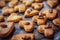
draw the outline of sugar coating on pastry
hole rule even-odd
[[[22,18],[22,17],[16,14],[17,13],[12,13],[7,19],[8,22],[18,22],[23,19]]]

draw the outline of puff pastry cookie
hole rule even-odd
[[[0,37],[4,38],[10,35],[11,31],[12,32],[14,28],[14,23],[12,22],[1,22],[0,25]]]
[[[4,0],[5,2],[9,2],[13,0]]]
[[[52,8],[56,6],[58,4],[58,0],[47,0],[47,4]]]
[[[27,5],[25,6],[30,6],[34,1],[35,0],[21,0],[23,4]]]
[[[0,1],[0,7],[2,7],[6,6],[5,1],[1,0]]]
[[[35,35],[31,33],[32,34],[27,34],[29,33],[25,34],[18,34],[13,36],[11,40],[34,40],[35,36]]]
[[[8,5],[9,7],[13,7],[17,5],[18,4],[18,0],[14,0],[10,1]]]
[[[39,10],[43,8],[45,6],[41,3],[33,3],[32,6],[34,9]]]
[[[36,10],[31,9],[33,8],[28,8],[25,12],[24,17],[31,17],[37,15],[38,15],[38,11]]]
[[[51,25],[40,25],[37,29],[39,33],[41,33],[45,35],[45,37],[49,38],[53,37],[54,30]]]
[[[27,7],[23,4],[21,4],[14,7],[15,12],[16,11],[23,12],[25,12],[26,8]]]
[[[11,14],[11,13],[15,12],[13,8],[5,7],[2,9],[2,15],[6,16],[7,15]]]
[[[57,18],[53,20],[53,23],[58,26],[60,27],[60,18]]]
[[[32,32],[34,29],[34,23],[29,21],[21,21],[20,20],[19,25],[22,29],[23,27],[25,31],[28,32]]]
[[[16,14],[17,13],[12,13],[7,19],[8,22],[18,22],[23,19],[22,18],[22,17]]]
[[[56,18],[57,12],[58,11],[54,9],[51,9],[47,10],[43,10],[41,13],[41,14],[46,16],[47,18],[51,20],[52,19]]]
[[[37,22],[38,25],[42,25],[46,23],[47,18],[46,17],[41,15],[39,16],[35,15],[37,16],[33,16],[32,19],[33,22]]]

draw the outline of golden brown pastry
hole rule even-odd
[[[60,13],[60,6],[59,4],[56,8],[58,12],[59,11]]]
[[[60,18],[57,18],[53,20],[53,23],[58,26],[60,27]]]
[[[2,7],[6,6],[5,1],[4,0],[0,0],[0,7]]]
[[[58,4],[58,0],[47,0],[47,4],[52,8],[56,6]]]
[[[41,3],[33,3],[32,6],[34,9],[39,10],[43,8],[45,6]]]
[[[47,29],[45,29],[44,33],[45,37],[50,38],[52,38],[54,33],[54,30],[51,28]]]
[[[45,16],[39,16],[38,20],[37,18],[37,23],[38,25],[42,25],[46,23],[46,19],[47,20]]]
[[[32,19],[33,22],[37,22],[38,25],[42,25],[46,23],[47,18],[46,17],[42,15],[39,16],[35,15],[37,16],[33,16]]]
[[[1,22],[0,25],[0,37],[4,38],[10,35],[11,31],[12,32],[14,28],[14,23],[12,22]]]
[[[54,30],[51,25],[40,25],[37,29],[39,33],[41,33],[45,35],[45,37],[51,38],[52,37],[53,37]]]
[[[45,27],[48,27],[45,25],[40,25],[40,27],[39,25],[37,29],[39,33],[44,33]]]
[[[13,7],[17,5],[18,4],[18,0],[14,0],[10,1],[8,5],[9,7]]]
[[[38,11],[36,10],[31,9],[33,8],[28,8],[25,12],[24,17],[31,17],[37,15],[38,15]]]
[[[34,29],[34,23],[29,21],[21,21],[20,20],[19,25],[22,29],[23,27],[25,31],[28,32],[32,32]]]
[[[26,8],[27,7],[23,4],[21,4],[14,7],[15,12],[16,11],[23,12],[25,12]]]
[[[35,2],[43,2],[43,0],[35,0]]]
[[[35,22],[37,22],[37,20],[39,17],[40,16],[36,15],[32,17],[32,21]]]
[[[14,9],[13,8],[5,7],[2,9],[2,15],[6,16],[7,15],[8,15],[14,12]]]
[[[33,0],[22,0],[22,3],[26,5],[24,6],[29,6],[35,1]]]
[[[9,2],[13,0],[4,0],[5,2]]]
[[[29,33],[25,34],[18,34],[13,36],[11,40],[34,40],[35,36],[35,35],[31,33],[32,34],[27,34]]]
[[[4,16],[0,16],[0,22],[3,21],[4,21]]]
[[[16,14],[17,13],[12,13],[7,19],[8,22],[18,22],[23,19],[22,18],[22,17]]]
[[[47,18],[51,20],[52,19],[56,18],[57,12],[57,10],[55,9],[50,9],[48,10],[43,10],[41,14],[46,16]]]

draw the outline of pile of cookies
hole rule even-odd
[[[52,9],[46,9],[46,10],[43,10],[41,11],[42,8],[44,8],[44,5],[43,2],[44,0],[0,0],[0,8],[2,8],[2,15],[0,16],[0,37],[5,38],[8,37],[11,33],[12,32],[15,26],[15,23],[19,23],[19,27],[24,29],[23,30],[25,30],[25,32],[28,32],[25,34],[23,33],[23,34],[17,34],[17,35],[13,35],[13,37],[11,38],[11,40],[34,40],[35,39],[35,36],[34,33],[30,33],[34,31],[34,23],[37,23],[38,27],[37,27],[37,30],[39,33],[43,34],[45,37],[47,37],[47,38],[52,38],[54,33],[54,28],[53,28],[53,25],[50,24],[46,24],[47,20],[51,20],[53,24],[60,27],[60,18],[56,18],[56,16],[57,16],[58,12],[60,12],[60,5],[58,5],[58,2],[59,2],[58,0],[46,0],[47,5],[49,6],[50,8],[52,8]],[[17,14],[16,12],[19,12],[19,13],[24,13],[24,18],[31,18],[32,19],[32,21],[29,21],[29,20],[27,21],[27,20],[23,20],[23,17]],[[8,16],[8,17],[6,21],[4,21],[5,20],[5,16]],[[57,6],[56,8],[53,7]],[[21,2],[21,4],[18,3]],[[8,3],[8,5],[6,3]],[[41,14],[40,16],[39,14]],[[40,12],[42,12],[40,13]],[[57,5],[58,5],[58,6]],[[54,9],[53,9],[54,8]]]

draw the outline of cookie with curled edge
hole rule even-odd
[[[57,14],[57,10],[55,9],[49,9],[47,10],[43,10],[41,13],[41,14],[46,16],[47,18],[48,19],[53,20],[51,19],[55,19]]]
[[[32,32],[34,29],[34,23],[29,21],[20,21],[19,24],[19,26],[25,30],[27,32]]]
[[[23,19],[22,18],[22,17],[16,14],[17,13],[12,13],[7,19],[8,22],[18,22]]]
[[[11,14],[11,13],[15,12],[13,8],[5,7],[2,9],[2,15],[6,16],[7,15]]]
[[[4,0],[0,0],[0,6],[1,8],[6,6],[5,1]]]
[[[35,2],[43,2],[43,0],[35,0]]]
[[[35,0],[21,0],[23,4],[27,5],[25,6],[30,6],[34,1]]]
[[[35,39],[35,35],[31,33],[26,33],[28,34],[19,34],[13,35],[12,39],[10,40],[34,40]]]
[[[47,0],[47,4],[52,8],[56,6],[58,4],[58,0]]]
[[[39,10],[43,8],[45,6],[41,3],[33,3],[32,6],[34,9]]]
[[[4,16],[0,16],[0,22],[4,21]]]
[[[41,25],[39,26],[38,26],[37,30],[39,31],[37,32],[44,34],[46,36],[44,37],[51,38],[53,37],[54,30],[51,25]]]
[[[39,14],[37,13],[40,11],[34,10],[31,8],[29,8],[25,11],[24,16],[25,17],[31,17]]]
[[[60,27],[60,18],[57,18],[53,20],[53,23],[58,26]]]
[[[18,4],[18,0],[13,0],[9,2],[8,5],[10,7],[14,7]]]
[[[41,16],[35,15],[37,16],[33,16],[32,19],[33,22],[37,22],[38,25],[41,25],[45,24],[47,19],[46,16],[40,15]]]
[[[14,28],[14,23],[12,22],[1,22],[0,25],[0,37],[4,38],[9,36],[13,30]]]
[[[26,8],[27,7],[23,4],[21,4],[14,7],[15,13],[17,11],[21,12],[25,12]]]
[[[59,4],[56,8],[56,10],[60,12],[60,6]]]

